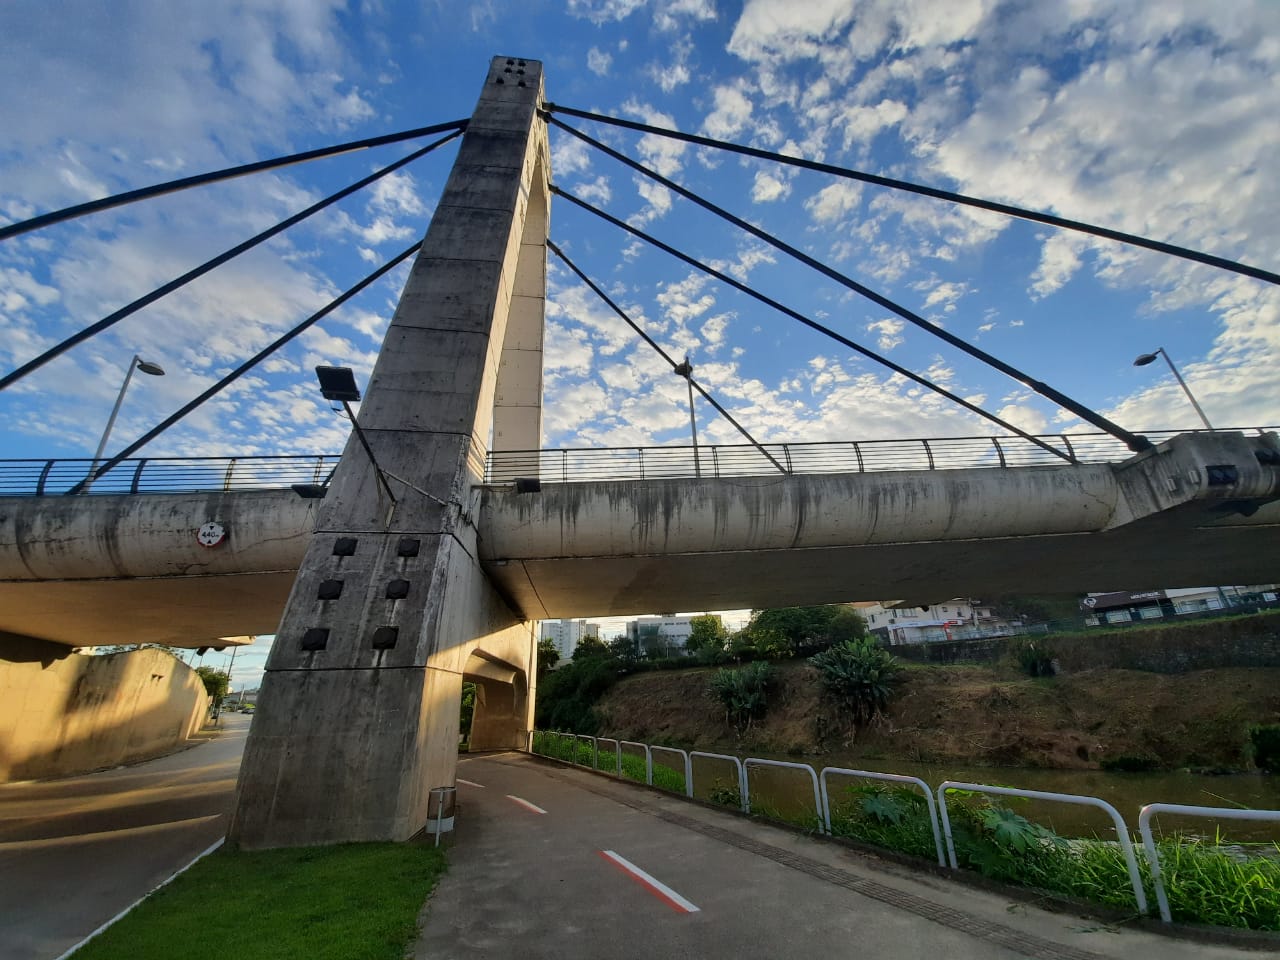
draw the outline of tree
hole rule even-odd
[[[694,653],[703,648],[723,649],[728,636],[728,632],[719,616],[708,614],[691,618],[690,622],[691,630],[690,635],[686,642],[686,652]]]
[[[210,666],[201,666],[196,668],[197,674],[201,677],[208,695],[214,699],[215,703],[220,703],[229,690],[231,678],[227,672]]]
[[[462,694],[460,704],[460,722],[459,729],[463,739],[469,741],[471,727],[473,722],[476,699],[476,684],[469,681],[464,681],[462,687]]]
[[[770,657],[794,656],[827,648],[835,643],[855,640],[866,635],[866,626],[859,615],[843,605],[818,605],[753,611],[751,620],[744,632],[749,634],[751,645],[762,655]]]
[[[576,662],[595,657],[609,657],[609,648],[596,636],[584,636],[579,641],[572,655],[572,660]]]
[[[539,677],[556,666],[560,659],[560,653],[553,640],[547,636],[539,641],[537,648],[537,673]]]
[[[642,657],[638,639],[625,634],[615,636],[608,644],[608,653],[626,667],[633,667]]]

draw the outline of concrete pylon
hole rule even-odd
[[[454,784],[463,674],[482,682],[493,717],[478,703],[477,730],[484,747],[523,747],[531,722],[536,643],[533,631],[492,587],[478,564],[472,486],[480,480],[492,431],[503,449],[535,449],[540,445],[541,365],[549,170],[546,128],[536,113],[543,87],[539,61],[495,57],[447,184],[389,328],[358,415],[396,501],[389,499],[356,437],[349,438],[275,638],[242,766],[230,839],[251,848],[410,838],[436,817],[429,803],[430,788]]]

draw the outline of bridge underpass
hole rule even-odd
[[[1158,446],[912,312],[731,215],[731,222],[1105,431],[1140,456],[1115,467],[1092,466],[817,323],[764,301],[1045,451],[1058,466],[796,477],[547,238],[551,180],[546,124],[553,123],[538,61],[494,58],[474,115],[447,128],[467,131],[372,372],[354,433],[313,515],[281,493],[277,510],[257,528],[234,494],[99,500],[99,481],[77,483],[53,525],[36,501],[5,502],[4,523],[13,530],[5,556],[21,592],[98,583],[198,583],[194,619],[214,615],[213,585],[232,588],[224,608],[258,616],[295,568],[243,767],[232,837],[250,847],[410,837],[433,816],[428,788],[454,783],[459,696],[466,675],[500,686],[489,746],[522,747],[534,700],[534,617],[848,599],[852,590],[900,596],[904,585],[936,577],[929,590],[985,592],[994,570],[1018,589],[1139,585],[1134,562],[1150,559],[1151,586],[1258,579],[1250,571],[1271,566],[1277,453],[1270,439],[1215,432],[1176,438]],[[487,484],[482,454],[500,457],[541,446],[543,328],[548,247],[776,468],[778,476],[502,487]],[[412,247],[97,469],[107,473],[181,416],[415,251]],[[142,298],[0,379],[0,390],[138,307]],[[198,552],[189,509],[217,527],[216,560]],[[686,198],[689,192],[626,159],[638,171]],[[1099,229],[1015,211],[1016,215],[1094,233]],[[40,600],[47,623],[60,614],[47,591]],[[1154,248],[1210,263],[1193,252],[1158,243]],[[1152,248],[1144,240],[1102,230],[1103,235]],[[88,546],[89,565],[70,547]]]

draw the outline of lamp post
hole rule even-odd
[[[131,360],[125,377],[94,457],[88,479],[84,485],[83,492],[88,492],[91,484],[97,477],[98,464],[100,462],[135,369],[152,376],[165,376],[165,371],[157,364],[142,360],[136,353]]]
[[[1185,381],[1164,348],[1160,347],[1153,353],[1148,353],[1140,355],[1132,362],[1135,367],[1145,366],[1155,361],[1158,356],[1163,356],[1171,371],[1207,429],[1214,431],[1204,412],[1187,385]]]
[[[683,361],[674,367],[674,372],[686,379],[688,390],[688,397],[691,425],[691,429],[695,466],[695,476],[700,478],[701,474],[697,438],[695,413],[692,384],[692,365],[686,353]]]

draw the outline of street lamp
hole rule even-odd
[[[701,474],[697,440],[696,424],[692,382],[692,365],[686,353],[683,361],[674,367],[674,373],[685,378],[688,386],[688,398],[690,414],[692,440],[695,464],[695,475],[700,478]]]
[[[97,478],[98,465],[105,449],[128,387],[135,369],[152,376],[165,376],[165,371],[157,364],[142,360],[136,353],[131,360],[125,377],[95,454],[89,477],[84,486],[83,491],[88,492],[90,484]]]
[[[1159,356],[1163,356],[1167,364],[1207,429],[1214,431],[1204,412],[1171,359],[1163,347],[1159,347],[1154,353],[1148,353],[1140,355],[1132,362],[1135,367],[1141,367],[1153,363]]]

